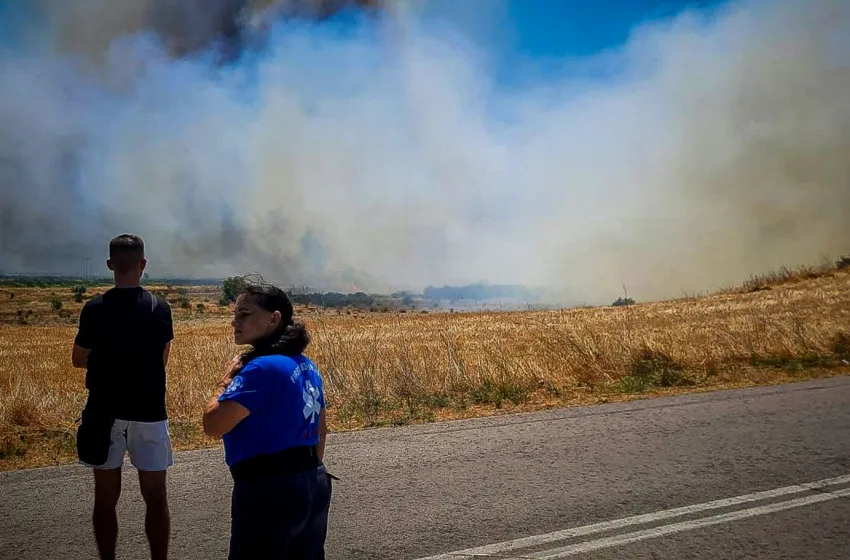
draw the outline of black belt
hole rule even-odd
[[[317,448],[313,446],[300,446],[269,454],[263,454],[242,460],[230,467],[231,474],[234,480],[273,475],[289,475],[320,466],[322,464],[318,457]]]

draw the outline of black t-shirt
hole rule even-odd
[[[170,306],[140,287],[132,288],[113,288],[87,302],[80,315],[79,329],[75,339],[77,345],[90,351],[87,365],[86,386],[89,391],[87,409],[119,419],[144,422],[155,422],[167,419],[165,402],[166,376],[163,354],[166,344],[174,338]]]

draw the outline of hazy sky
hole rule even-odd
[[[165,0],[38,0],[42,13],[23,13],[15,0],[0,3],[0,271],[82,272],[85,257],[102,262],[108,237],[130,229],[148,241],[152,274],[205,276],[257,272],[275,280],[332,289],[396,289],[446,283],[522,283],[546,287],[565,301],[610,302],[624,285],[640,300],[716,288],[773,267],[811,261],[848,250],[850,226],[842,209],[850,206],[850,5],[840,0],[741,0],[727,3],[639,1],[425,0],[409,3],[377,21],[352,15],[325,22],[278,22],[264,35],[248,35],[253,50],[222,66],[209,51],[175,59],[147,32],[154,24],[143,8]],[[208,37],[214,8],[236,0],[205,0],[199,10],[159,19],[181,39]]]

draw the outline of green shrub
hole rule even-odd
[[[221,305],[225,306],[236,301],[237,297],[245,287],[245,280],[241,277],[229,277],[222,282],[222,292],[219,301]]]

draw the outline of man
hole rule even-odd
[[[153,560],[167,560],[170,532],[170,516],[166,496],[166,471],[172,464],[172,453],[165,406],[166,370],[173,332],[171,310],[167,303],[159,300],[139,285],[146,263],[143,239],[135,235],[123,234],[110,240],[107,266],[114,274],[114,287],[87,302],[81,313],[72,354],[73,367],[86,368],[88,396],[85,412],[113,421],[107,461],[97,465],[80,462],[94,469],[95,493],[93,515],[94,533],[101,560],[115,560],[118,529],[116,507],[121,488],[121,469],[126,451],[138,472],[141,492],[146,505],[145,528]]]

